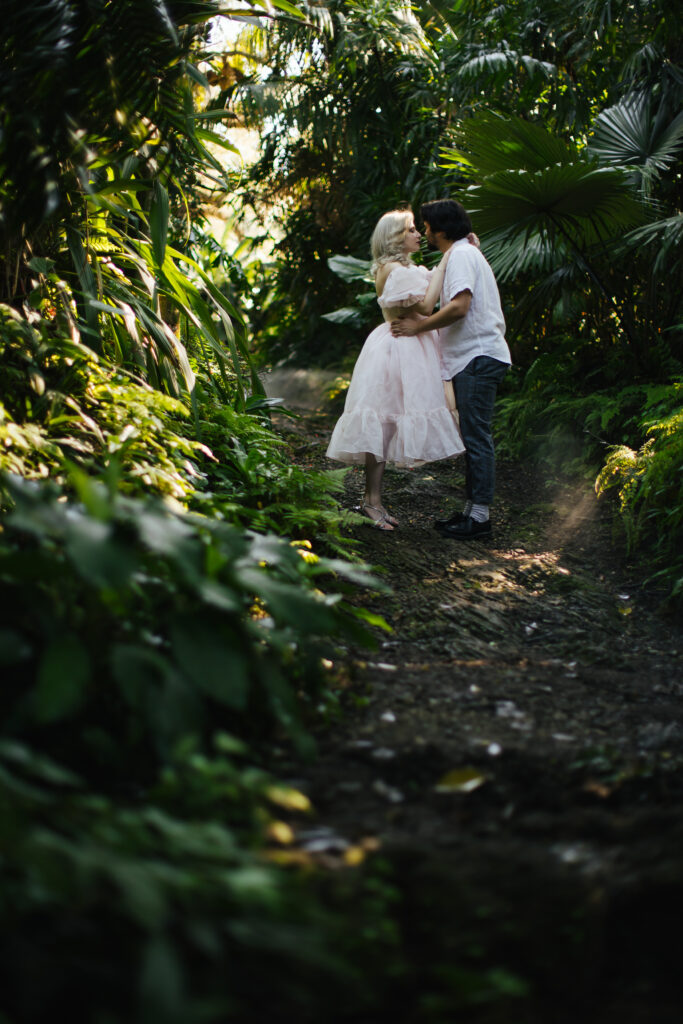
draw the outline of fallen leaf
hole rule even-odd
[[[448,771],[439,781],[435,787],[435,792],[457,792],[468,793],[473,791],[481,786],[486,781],[486,777],[477,769],[472,767],[466,767]]]
[[[594,780],[589,780],[583,785],[583,790],[586,792],[591,793],[603,799],[609,797],[611,793],[611,789],[604,784]]]
[[[309,812],[313,809],[308,797],[299,791],[292,788],[280,785],[268,787],[266,794],[269,800],[273,803],[288,810],[294,811]]]
[[[362,863],[365,858],[365,851],[359,846],[351,846],[344,852],[343,857],[344,861],[347,866],[355,867]]]
[[[280,821],[273,821],[268,825],[267,832],[268,838],[282,845],[290,845],[294,840],[294,833],[292,829],[287,823]]]

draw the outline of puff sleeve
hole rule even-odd
[[[386,280],[382,294],[378,299],[379,307],[407,307],[415,304],[424,298],[429,282],[430,272],[427,268],[420,266],[413,266],[409,267],[398,264],[392,270]]]

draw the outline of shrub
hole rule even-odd
[[[683,531],[683,407],[679,406],[675,411],[655,420],[644,418],[648,438],[638,450],[622,445],[612,449],[596,481],[598,495],[616,489],[628,551],[640,548],[647,550],[656,571],[650,578],[665,584],[674,600],[679,603],[683,594],[683,556],[680,545],[680,538]],[[664,397],[680,403],[683,385],[674,385]]]

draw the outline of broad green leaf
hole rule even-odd
[[[10,740],[1,740],[0,745],[0,758],[17,766],[26,774],[54,786],[78,786],[82,780],[75,774],[52,760],[39,754],[23,744]]]
[[[496,172],[518,170],[540,170],[558,165],[576,162],[578,155],[577,148],[549,130],[545,124],[520,118],[508,118],[492,113],[478,115],[463,122],[458,132],[458,138],[461,144],[457,149],[444,149],[441,155],[448,161],[461,161],[463,157],[472,167],[478,178],[485,177]]]
[[[131,707],[139,709],[144,707],[148,695],[156,684],[168,676],[170,669],[168,659],[158,652],[140,644],[114,644],[110,652],[110,663],[113,676],[120,688],[122,694]]]
[[[47,277],[52,271],[55,265],[54,260],[42,257],[33,257],[28,262],[28,266],[33,270]]]
[[[223,138],[215,133],[198,127],[195,130],[195,135],[203,141],[219,147],[236,154],[240,154],[241,150],[227,139]]]
[[[71,524],[67,541],[67,550],[78,574],[89,583],[98,588],[117,588],[128,584],[131,576],[138,566],[138,560],[129,544],[115,537],[110,524],[82,516],[78,521]]]
[[[329,313],[323,314],[321,318],[330,322],[342,325],[347,324],[356,327],[362,326],[363,320],[363,315],[361,311],[354,307],[343,307]]]
[[[197,618],[177,625],[171,628],[171,648],[177,663],[189,680],[202,692],[233,709],[243,711],[246,707],[249,689],[249,664],[245,653],[238,648],[234,634],[230,630],[208,627]]]
[[[368,281],[372,280],[370,273],[370,261],[362,260],[346,255],[336,255],[328,258],[328,266],[333,272],[347,281],[362,280]]]
[[[186,60],[184,63],[184,67],[188,75],[198,84],[208,91],[211,89],[211,85],[205,75],[201,72],[197,66],[190,61]]]
[[[58,721],[67,717],[80,707],[85,698],[85,691],[90,675],[90,659],[87,651],[78,636],[67,633],[51,641],[43,656],[38,671],[37,684],[33,694],[34,713],[39,721],[48,723]]]
[[[154,194],[149,219],[153,250],[157,265],[161,267],[164,263],[169,223],[169,199],[167,189],[158,181],[154,182]]]
[[[105,185],[93,190],[92,195],[100,197],[117,194],[124,194],[150,190],[150,183],[144,181],[118,177],[110,181]]]
[[[257,4],[267,9],[272,6],[277,9],[287,13],[298,19],[305,19],[305,13],[302,11],[287,0],[256,0]]]
[[[71,254],[83,295],[82,314],[85,322],[84,332],[93,343],[92,347],[99,351],[101,341],[97,313],[90,303],[98,300],[97,284],[84,247],[79,232],[70,226],[66,230],[67,243]]]
[[[232,116],[232,111],[225,108],[216,108],[196,112],[192,115],[193,119],[212,120],[220,120]],[[213,137],[209,140],[213,142]]]
[[[323,635],[335,632],[336,618],[331,605],[331,599],[326,603],[298,587],[272,579],[264,573],[254,569],[243,568],[236,571],[237,580],[261,599],[278,622],[299,629],[304,629],[318,635]]]

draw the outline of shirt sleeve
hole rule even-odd
[[[459,247],[456,251],[452,252],[449,258],[444,278],[443,293],[445,303],[450,302],[460,292],[467,290],[474,294],[476,271],[476,247],[467,245],[467,247]]]
[[[429,271],[425,268],[417,266],[409,267],[397,264],[392,270],[386,280],[382,294],[378,298],[379,307],[405,307],[413,305],[423,299],[427,290],[429,278]]]

